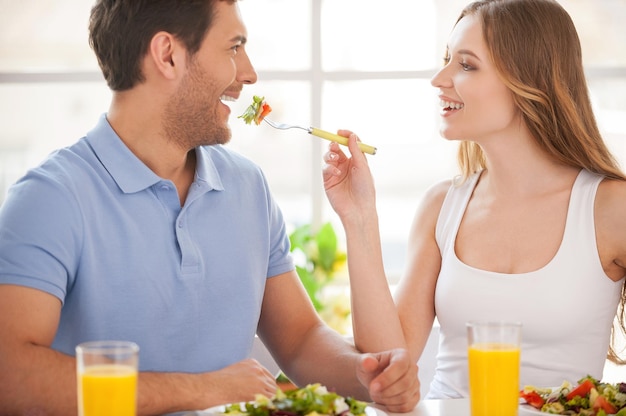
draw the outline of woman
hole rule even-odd
[[[601,378],[607,350],[614,361],[620,361],[609,346],[615,315],[624,331],[623,309],[626,298],[624,279],[626,268],[626,179],[601,139],[591,107],[583,71],[579,38],[568,14],[557,2],[549,0],[488,0],[471,3],[462,12],[450,36],[444,66],[431,80],[441,100],[441,135],[448,140],[460,140],[459,161],[461,176],[430,188],[417,212],[410,232],[408,262],[394,301],[388,289],[382,261],[373,182],[364,155],[357,150],[355,135],[347,131],[340,132],[350,137],[350,159],[333,143],[325,156],[324,181],[328,198],[341,219],[346,232],[352,295],[355,343],[364,351],[377,351],[394,347],[408,347],[414,361],[420,357],[436,316],[440,324],[440,344],[435,375],[428,398],[468,396],[466,322],[470,320],[502,320],[523,322],[521,385],[556,386],[567,380],[574,382],[587,374]]]

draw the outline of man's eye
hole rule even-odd
[[[447,55],[443,57],[443,64],[444,66],[448,64],[449,63],[451,59],[449,55]]]

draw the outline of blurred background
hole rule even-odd
[[[403,267],[408,230],[416,207],[429,185],[456,175],[456,145],[438,137],[438,101],[429,80],[441,64],[448,35],[466,0],[396,0],[388,2],[368,0],[247,0],[238,2],[249,31],[248,51],[258,72],[260,82],[245,89],[239,102],[231,104],[233,139],[228,146],[256,161],[264,170],[292,231],[308,225],[314,230],[327,222],[335,225],[339,239],[343,238],[340,224],[325,200],[321,179],[322,155],[329,143],[298,130],[276,131],[266,125],[250,126],[235,118],[250,104],[252,95],[263,95],[273,108],[271,116],[275,121],[319,127],[333,132],[343,127],[357,132],[364,142],[378,147],[378,154],[368,157],[376,180],[384,260],[391,286],[395,284]],[[100,115],[108,109],[110,94],[88,44],[87,24],[92,0],[0,0],[0,205],[10,185],[53,150],[74,143],[93,127]],[[610,149],[626,169],[626,27],[626,0],[561,0],[578,28],[589,86],[599,124]],[[607,363],[605,381],[625,381],[624,370]],[[345,301],[330,305],[342,325],[349,324]],[[338,286],[345,296],[345,275]]]
[[[428,81],[441,64],[447,37],[466,0],[397,0],[390,2],[363,0],[247,0],[239,3],[249,34],[248,50],[259,75],[259,82],[245,89],[239,102],[232,104],[232,148],[246,155],[261,165],[291,227],[337,220],[325,201],[321,180],[321,157],[328,143],[297,130],[277,131],[266,125],[250,126],[235,118],[251,101],[252,94],[265,96],[273,108],[272,120],[318,127],[331,131],[344,127],[357,132],[364,142],[378,147],[378,155],[368,157],[376,179],[385,261],[391,280],[397,277],[405,259],[405,242],[414,211],[427,186],[456,174],[456,145],[439,138],[436,91]],[[54,149],[74,143],[94,125],[100,114],[107,111],[110,94],[87,42],[87,23],[92,0],[0,0],[0,204],[10,184]],[[573,17],[583,44],[584,60],[597,117],[608,144],[622,163],[626,163],[626,32],[626,0],[562,0],[563,5]]]

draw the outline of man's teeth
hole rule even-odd
[[[220,98],[220,100],[225,101],[235,102],[236,101],[234,97],[229,96],[225,95],[222,95]]]
[[[460,109],[464,107],[464,104],[445,101],[441,100],[443,101],[440,101],[440,105],[444,108],[455,109]]]

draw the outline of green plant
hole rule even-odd
[[[331,223],[327,222],[317,230],[313,230],[310,224],[303,225],[295,229],[290,235],[291,250],[294,256],[297,272],[316,310],[321,313],[333,300],[325,298],[324,288],[336,278],[336,273],[345,269],[346,261],[346,253],[339,247],[336,233]]]
[[[348,319],[350,313],[349,298],[340,295],[330,296],[325,292],[326,287],[335,280],[337,274],[345,269],[347,257],[345,252],[339,246],[337,236],[332,224],[329,222],[324,224],[315,232],[310,224],[299,226],[289,236],[292,254],[293,254],[297,272],[316,310],[323,320],[332,328],[343,334],[347,333]],[[285,389],[296,388],[282,372],[277,377],[277,383],[283,383]]]

